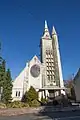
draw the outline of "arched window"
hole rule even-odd
[[[19,90],[18,95],[20,98],[20,92]]]
[[[20,91],[16,91],[16,97],[20,97]]]
[[[16,98],[17,96],[17,90],[16,92]]]

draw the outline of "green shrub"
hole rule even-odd
[[[48,100],[47,99],[42,97],[41,100],[42,103],[44,104],[48,102]]]
[[[26,103],[24,103],[19,101],[16,101],[12,102],[8,104],[7,105],[8,108],[20,108],[24,107],[28,107],[30,106]]]
[[[29,103],[30,107],[39,107],[41,105],[40,102],[39,103],[36,99],[30,102]]]
[[[28,92],[25,93],[25,100],[24,101],[29,103],[30,102],[36,99],[37,101],[38,97],[38,92],[36,92],[36,90],[31,86]]]
[[[29,104],[26,103],[22,103],[22,107],[29,107]]]
[[[2,103],[0,103],[0,108],[6,108],[7,107],[6,104]]]

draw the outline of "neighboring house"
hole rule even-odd
[[[80,102],[80,68],[79,68],[77,73],[74,78],[74,88],[76,97],[76,101],[79,102]]]

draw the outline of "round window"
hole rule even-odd
[[[30,70],[30,72],[33,77],[38,77],[40,73],[40,66],[36,64],[32,66]]]

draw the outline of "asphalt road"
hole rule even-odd
[[[0,117],[0,120],[80,120],[80,110],[76,110],[78,111],[70,111],[56,112],[46,112],[39,114],[35,115],[37,114],[29,114],[17,116],[4,117]]]

